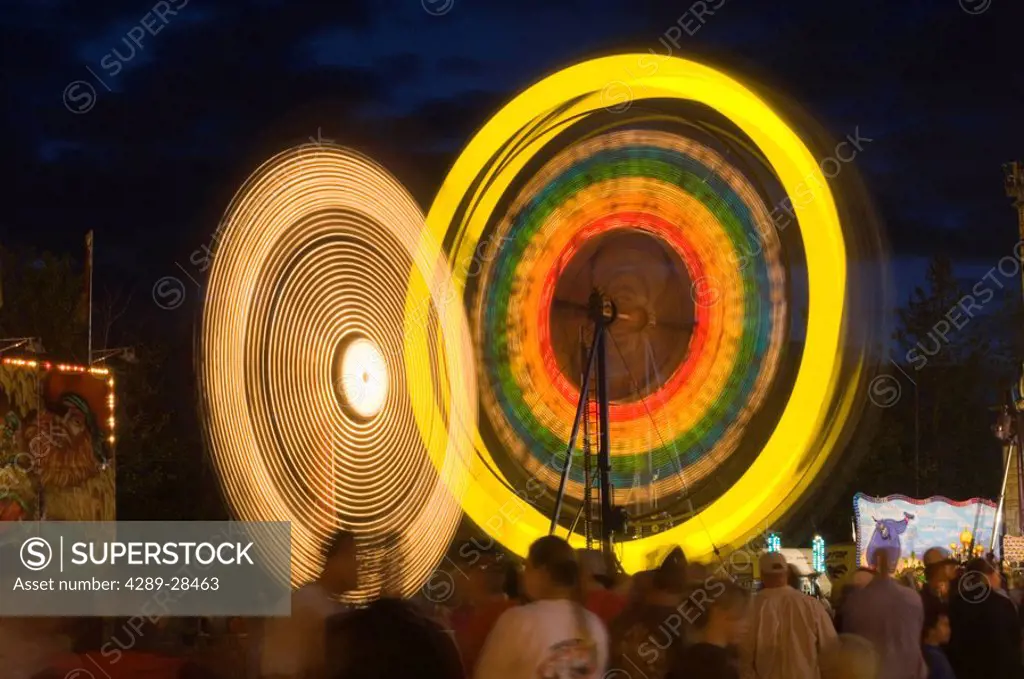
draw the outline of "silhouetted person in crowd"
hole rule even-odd
[[[620,614],[627,604],[627,598],[611,588],[612,582],[607,573],[607,567],[606,560],[600,551],[579,549],[577,553],[579,563],[585,607],[600,618],[607,627]]]
[[[270,619],[266,627],[263,643],[261,677],[277,679],[293,679],[319,675],[324,655],[324,625],[328,618],[346,609],[337,598],[358,586],[355,535],[347,531],[337,531],[323,547],[324,566],[318,579],[299,588],[292,595],[290,617]]]
[[[736,648],[746,634],[750,594],[730,580],[708,579],[703,584],[689,589],[689,594],[682,606],[684,618],[693,620],[695,643],[687,647],[680,658],[680,666],[672,669],[670,679],[740,679],[739,665],[736,656]]]
[[[985,558],[976,558],[967,563],[963,574],[950,590],[949,614],[951,633],[947,654],[957,676],[961,679],[997,677],[1004,679],[1019,679],[1023,676],[1021,658],[1021,628],[1015,607],[1002,587],[1001,579],[997,569]]]
[[[795,565],[789,564],[787,567],[787,583],[790,588],[798,591],[803,592],[803,587],[802,578],[800,572]]]
[[[627,598],[627,605],[643,603],[653,587],[654,570],[648,570],[636,573],[632,578],[631,586]]]
[[[687,567],[687,582],[695,587],[704,583],[712,574],[710,568],[705,564],[697,562],[690,562]]]
[[[497,621],[506,610],[516,605],[503,591],[506,575],[504,564],[499,560],[484,557],[468,568],[466,574],[466,596],[463,604],[453,612],[451,619],[457,645],[468,674],[473,672],[478,657],[486,640]]]
[[[465,672],[453,640],[435,621],[419,612],[411,602],[394,599],[382,599],[371,604],[366,608],[335,616],[327,623],[324,679],[464,679]]]
[[[21,679],[28,679],[34,675],[48,670],[54,657],[69,652],[72,641],[67,629],[69,625],[67,620],[56,618],[0,618],[0,676]]]
[[[880,659],[871,642],[861,637],[850,634],[840,634],[837,642],[823,653],[821,659],[821,679],[877,679],[879,675]]]
[[[844,585],[840,591],[839,597],[835,609],[835,613],[833,621],[835,629],[840,633],[844,629],[842,621],[843,609],[846,602],[853,593],[863,588],[873,580],[875,575],[874,571],[865,567],[860,567],[854,571],[851,581]]]
[[[687,563],[682,549],[672,551],[658,569],[650,572],[650,585],[640,601],[632,601],[610,626],[610,670],[619,670],[620,675],[609,672],[609,676],[632,676],[636,671],[648,679],[664,679],[673,667],[679,667],[679,659],[688,644],[689,623],[684,619],[679,609],[686,589]]]
[[[505,563],[503,571],[504,572],[503,591],[508,599],[515,603],[521,603],[523,598],[521,579],[521,571],[518,565],[511,561]]]
[[[628,602],[630,600],[634,586],[634,576],[626,573],[618,573],[615,577],[611,588],[613,592],[617,593],[623,600]]]
[[[919,593],[898,583],[891,575],[898,555],[893,548],[880,548],[874,553],[876,574],[872,581],[864,587],[851,593],[845,604],[843,612],[843,631],[863,637],[873,644],[881,663],[880,679],[920,679],[924,676],[925,668],[921,647],[924,613]]]
[[[608,653],[607,633],[599,618],[582,606],[582,588],[580,568],[573,550],[566,541],[556,536],[546,536],[534,541],[529,550],[523,575],[525,593],[531,603],[510,609],[501,616],[486,641],[475,670],[475,679],[535,679],[549,677],[572,677],[576,679],[599,679],[604,674]]]

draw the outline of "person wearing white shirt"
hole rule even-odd
[[[777,552],[765,552],[759,560],[763,589],[755,596],[750,627],[741,649],[743,679],[820,679],[820,655],[837,641],[837,635],[832,622],[824,608],[816,599],[788,586],[788,567],[784,556]]]
[[[529,549],[523,580],[526,593],[532,603],[510,609],[500,617],[488,637],[476,666],[475,679],[598,679],[604,675],[608,654],[608,635],[599,618],[585,609],[581,602],[580,570],[574,552],[565,540],[554,536],[545,536],[534,542]]]

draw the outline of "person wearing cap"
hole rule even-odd
[[[843,632],[862,636],[873,644],[881,660],[879,679],[924,679],[928,672],[921,646],[924,617],[922,600],[919,593],[898,583],[892,576],[894,566],[899,556],[898,550],[884,546],[873,553],[876,575],[866,586],[851,593],[843,609]]]
[[[784,556],[777,552],[765,552],[760,556],[759,565],[763,588],[754,598],[750,627],[740,650],[744,677],[752,679],[820,679],[820,655],[837,641],[837,636],[830,617],[818,601],[789,586],[789,566]]]
[[[948,604],[949,586],[955,577],[958,564],[950,555],[948,551],[940,547],[933,547],[925,551],[922,560],[924,565],[926,582],[921,592],[926,609],[930,606],[934,607]]]

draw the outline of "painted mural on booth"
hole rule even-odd
[[[990,501],[976,498],[958,503],[943,497],[934,497],[920,500],[901,495],[873,497],[858,493],[854,498],[857,538],[857,563],[862,566],[870,565],[878,551],[885,550],[896,557],[895,570],[920,566],[919,561],[926,550],[932,547],[943,547],[961,560],[984,554],[990,549],[995,525],[996,505]],[[996,544],[995,549],[997,556],[1000,545]]]
[[[69,366],[4,361],[0,366],[0,521],[35,520],[106,521],[115,519],[115,487],[113,399],[113,381],[108,375],[93,373]]]

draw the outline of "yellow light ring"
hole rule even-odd
[[[419,587],[444,554],[462,516],[457,491],[465,486],[476,399],[465,318],[438,296],[447,287],[440,247],[424,237],[423,217],[412,198],[384,169],[357,153],[330,145],[311,150],[302,147],[281,153],[263,164],[237,193],[223,220],[210,274],[202,326],[199,371],[208,443],[228,502],[238,519],[292,522],[292,585],[308,581],[317,576],[323,542],[339,527],[356,533],[360,552],[360,588],[346,598],[356,602],[375,595],[385,583],[408,596]],[[408,334],[406,306],[412,288],[431,318],[422,323],[441,339],[427,347]],[[423,402],[433,403],[432,410],[417,412]]]
[[[686,60],[633,54],[598,59],[573,66],[547,78],[516,97],[485,125],[460,155],[441,188],[427,217],[429,237],[451,243],[454,262],[469,258],[503,195],[530,160],[571,122],[606,106],[603,95],[612,81],[626,82],[632,99],[681,99],[705,104],[738,126],[764,155],[789,196],[802,195],[794,207],[807,260],[809,295],[805,348],[788,403],[762,453],[734,485],[696,517],[666,532],[621,545],[623,565],[629,570],[647,568],[646,555],[670,544],[680,544],[693,558],[705,558],[715,549],[738,544],[792,507],[833,452],[837,433],[827,418],[836,413],[840,421],[849,417],[857,384],[839,384],[837,379],[843,359],[862,364],[863,356],[848,356],[842,327],[846,296],[846,247],[834,200],[816,161],[801,139],[762,99],[735,80],[711,68]],[[508,489],[505,480],[492,472],[494,461],[479,435],[475,442],[481,461],[476,467],[463,506],[472,519],[513,551],[523,555],[531,541],[547,532],[549,519],[521,499],[538,496],[529,489]],[[455,283],[464,290],[466,269],[455,267]],[[644,63],[645,75],[627,75]]]

